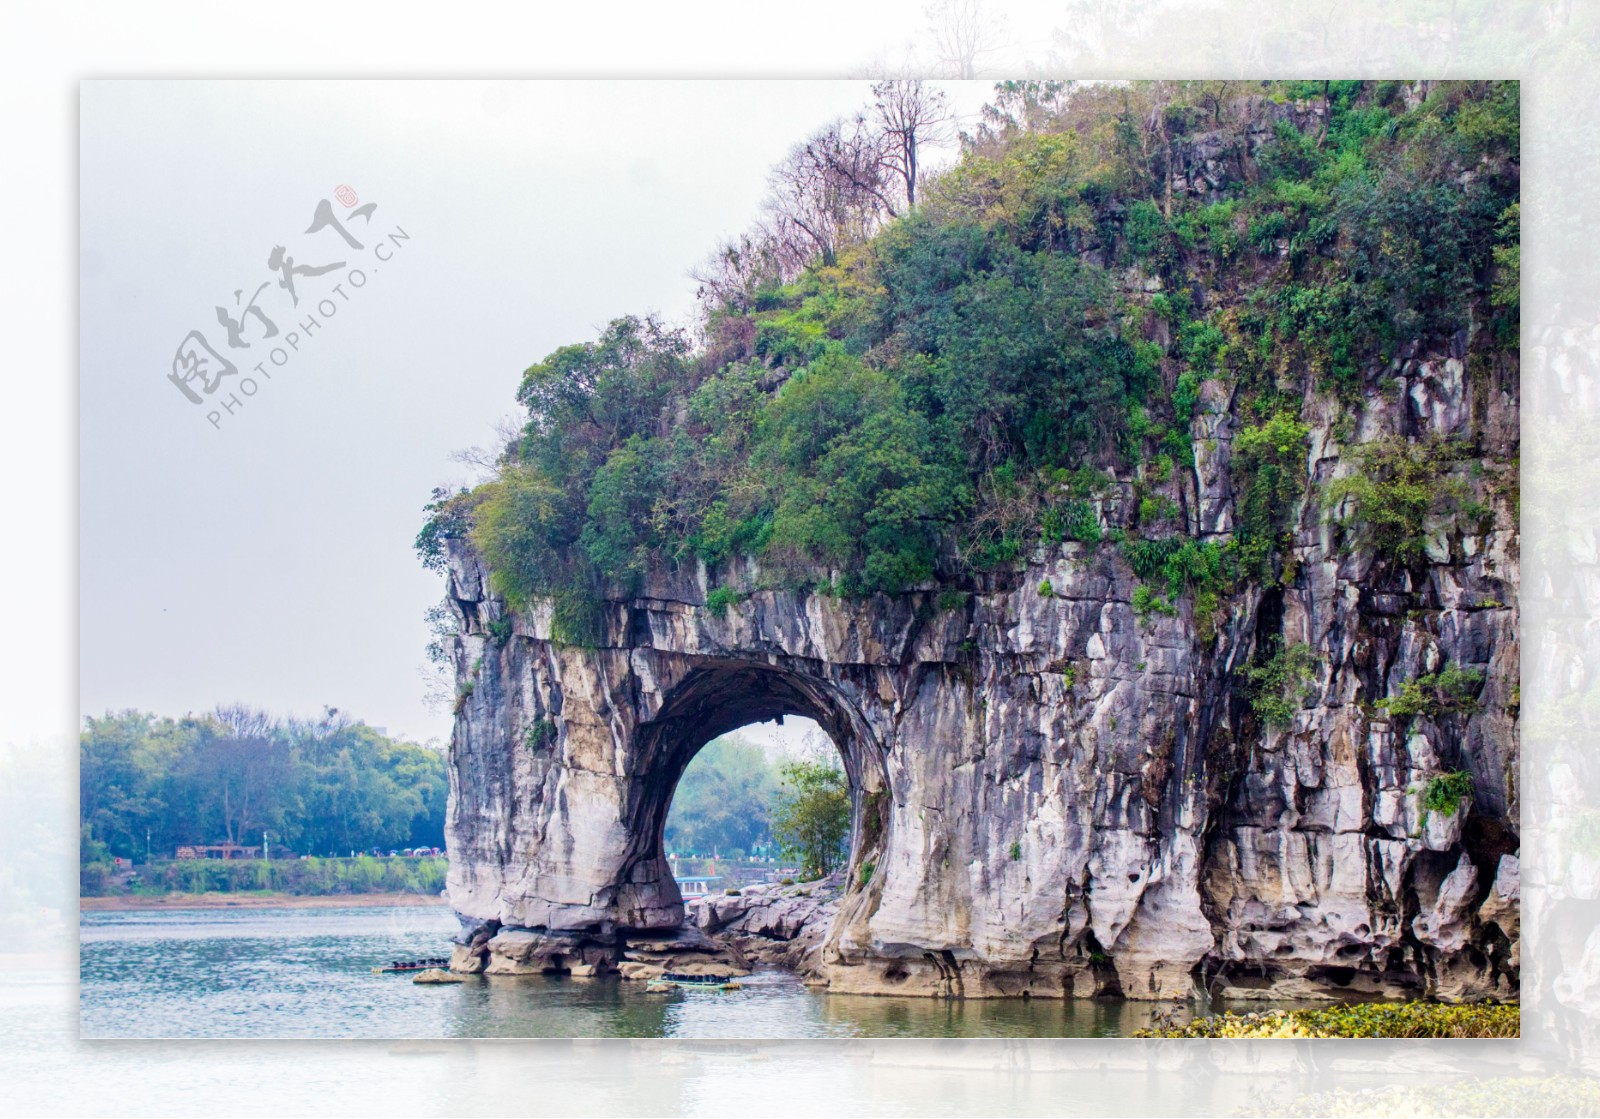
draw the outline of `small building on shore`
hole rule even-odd
[[[261,848],[257,846],[246,846],[229,843],[213,845],[190,845],[180,846],[176,852],[176,860],[213,859],[261,858]]]

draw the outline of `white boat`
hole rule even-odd
[[[721,876],[690,876],[681,878],[675,877],[681,896],[686,900],[708,896],[711,892],[709,884],[721,880]]]

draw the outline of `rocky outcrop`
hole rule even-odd
[[[412,982],[418,985],[451,985],[466,982],[465,978],[461,975],[442,968],[431,968],[414,975]]]
[[[465,944],[458,944],[450,962],[451,971],[460,974],[483,974],[491,976],[556,975],[584,978],[616,974],[625,979],[653,980],[669,973],[690,976],[741,976],[749,974],[750,964],[735,944],[708,936],[693,925],[625,935],[588,931],[537,929],[515,926],[479,928]]]
[[[815,979],[822,976],[821,948],[839,907],[844,885],[841,875],[819,881],[789,885],[770,884],[744,887],[736,894],[718,894],[695,899],[686,905],[688,922],[736,948],[753,963],[778,966]]]
[[[690,925],[649,937],[633,937],[627,943],[618,970],[624,979],[655,980],[669,974],[694,978],[744,976],[750,973],[750,964],[737,947],[719,938],[712,938]]]
[[[617,947],[615,938],[510,927],[500,929],[486,944],[483,973],[490,975],[517,975],[563,973],[592,975],[613,970]]]
[[[826,925],[780,890],[698,905],[694,927],[760,943],[753,956],[811,970],[834,991],[965,996],[1182,996],[1202,987],[1239,996],[1516,998],[1518,970],[1518,542],[1513,471],[1518,424],[1515,367],[1469,371],[1464,340],[1446,352],[1403,354],[1359,410],[1313,395],[1303,400],[1309,484],[1280,586],[1251,585],[1198,616],[1192,599],[1150,610],[1123,550],[1110,541],[1042,546],[1012,568],[950,586],[855,600],[773,584],[754,564],[654,572],[636,594],[600,603],[600,639],[590,648],[553,641],[549,607],[508,612],[480,560],[458,540],[449,551],[459,702],[450,758],[449,893],[454,909],[497,930],[456,950],[460,968],[495,972],[665,965],[659,956],[627,958],[629,939],[683,928],[686,914],[659,842],[675,782],[709,739],[753,721],[792,715],[814,718],[838,745],[853,791],[851,858]],[[1317,493],[1356,467],[1347,447],[1392,434],[1472,440],[1490,459],[1445,465],[1438,481],[1469,492],[1473,513],[1427,525],[1426,558],[1402,565],[1350,540]],[[1205,384],[1194,426],[1195,467],[1164,484],[1188,536],[1226,542],[1238,520],[1229,461],[1238,421],[1226,386]],[[1254,708],[1248,666],[1283,646],[1305,646],[1311,666],[1285,721],[1269,724]],[[1451,668],[1474,685],[1449,703],[1388,710],[1378,702]],[[1133,523],[1136,489],[1119,479],[1094,504],[1106,531]],[[1433,794],[1440,780],[1463,772],[1471,785],[1448,808]],[[732,607],[706,605],[716,584],[742,596]]]

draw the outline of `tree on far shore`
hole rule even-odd
[[[808,878],[824,877],[840,866],[847,857],[846,844],[850,826],[850,803],[845,774],[834,765],[825,762],[804,760],[787,763],[780,767],[784,790],[773,816],[773,835],[789,854],[801,861],[803,874]]]

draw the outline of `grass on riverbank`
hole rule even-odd
[[[292,895],[284,893],[241,891],[197,894],[130,894],[79,898],[79,908],[81,913],[198,909],[328,909],[349,907],[422,908],[446,905],[445,899],[439,894],[409,893],[375,893],[320,895]]]
[[[315,858],[276,860],[182,860],[139,866],[124,886],[106,883],[95,889],[85,880],[82,892],[84,897],[165,895],[175,893],[198,895],[217,893],[232,894],[268,892],[297,896],[320,896],[389,893],[437,894],[444,886],[447,864],[444,858],[383,858],[360,856],[353,858]]]
[[[1452,1005],[1419,1002],[1355,1004],[1313,1009],[1279,1010],[1241,1014],[1226,1012],[1199,1018],[1185,1025],[1135,1030],[1134,1037],[1237,1038],[1516,1038],[1520,1036],[1520,1006],[1514,1005],[1465,1004]]]

